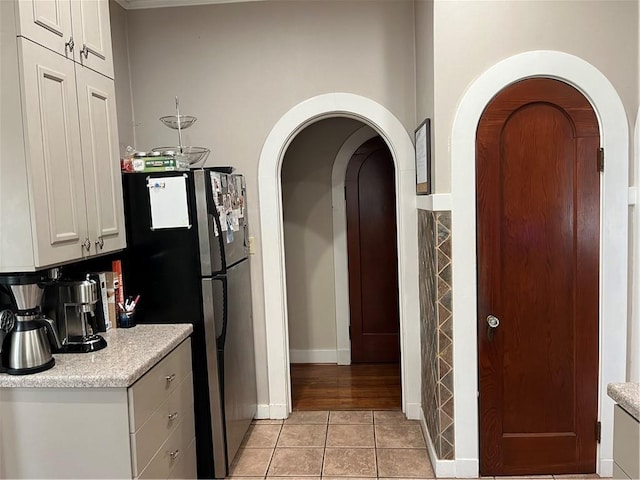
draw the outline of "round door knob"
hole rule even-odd
[[[500,321],[496,316],[492,315],[488,315],[486,319],[487,323],[490,328],[494,329],[498,327],[500,323]]]

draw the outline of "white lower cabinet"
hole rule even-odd
[[[613,479],[636,479],[640,478],[640,423],[633,417],[618,405],[614,405],[614,441],[613,450],[614,462]]]
[[[132,475],[137,478],[170,478],[174,469],[181,463],[181,469],[187,472],[187,478],[196,478],[195,463],[187,460],[189,447],[195,441],[193,395],[193,381],[191,369],[191,355],[189,345],[184,343],[128,389],[131,445],[133,454],[132,459]]]
[[[173,478],[196,478],[195,438],[190,343],[188,338],[129,388],[0,388],[0,478]]]

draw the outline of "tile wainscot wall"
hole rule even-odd
[[[451,213],[418,210],[419,248],[419,263],[422,369],[422,407],[428,430],[438,458],[446,460],[454,459],[453,371],[451,260]]]

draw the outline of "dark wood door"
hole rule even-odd
[[[595,472],[598,374],[599,242],[599,218],[600,182],[598,168],[599,133],[597,119],[587,99],[573,87],[556,80],[539,78],[521,81],[506,88],[492,100],[481,117],[477,133],[477,171],[478,337],[479,356],[480,470],[482,475],[562,474]],[[489,314],[499,318],[499,326],[490,333],[487,321]]]
[[[397,262],[395,173],[393,160],[387,146],[379,136],[363,144],[351,158],[347,167],[345,186],[347,221],[347,232],[351,345],[351,359],[353,363],[386,362],[399,362],[399,320]]]

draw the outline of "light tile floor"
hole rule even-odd
[[[257,420],[252,424],[230,469],[230,477],[276,478],[281,477],[292,480],[297,477],[316,478],[350,477],[354,480],[368,478],[415,478],[430,479],[435,478],[428,456],[420,425],[418,421],[407,421],[401,411],[300,411],[292,413],[286,421],[268,420]]]
[[[425,442],[419,422],[407,420],[401,411],[296,411],[287,420],[254,420],[244,439],[239,451],[230,468],[230,477],[243,477],[239,480],[267,479],[272,480],[307,480],[318,479],[337,480],[348,476],[352,480],[360,480],[376,478],[399,479],[431,479],[435,477],[428,455]],[[595,479],[598,475],[576,475],[550,476],[530,477],[496,477],[500,480],[533,478],[540,479]]]

